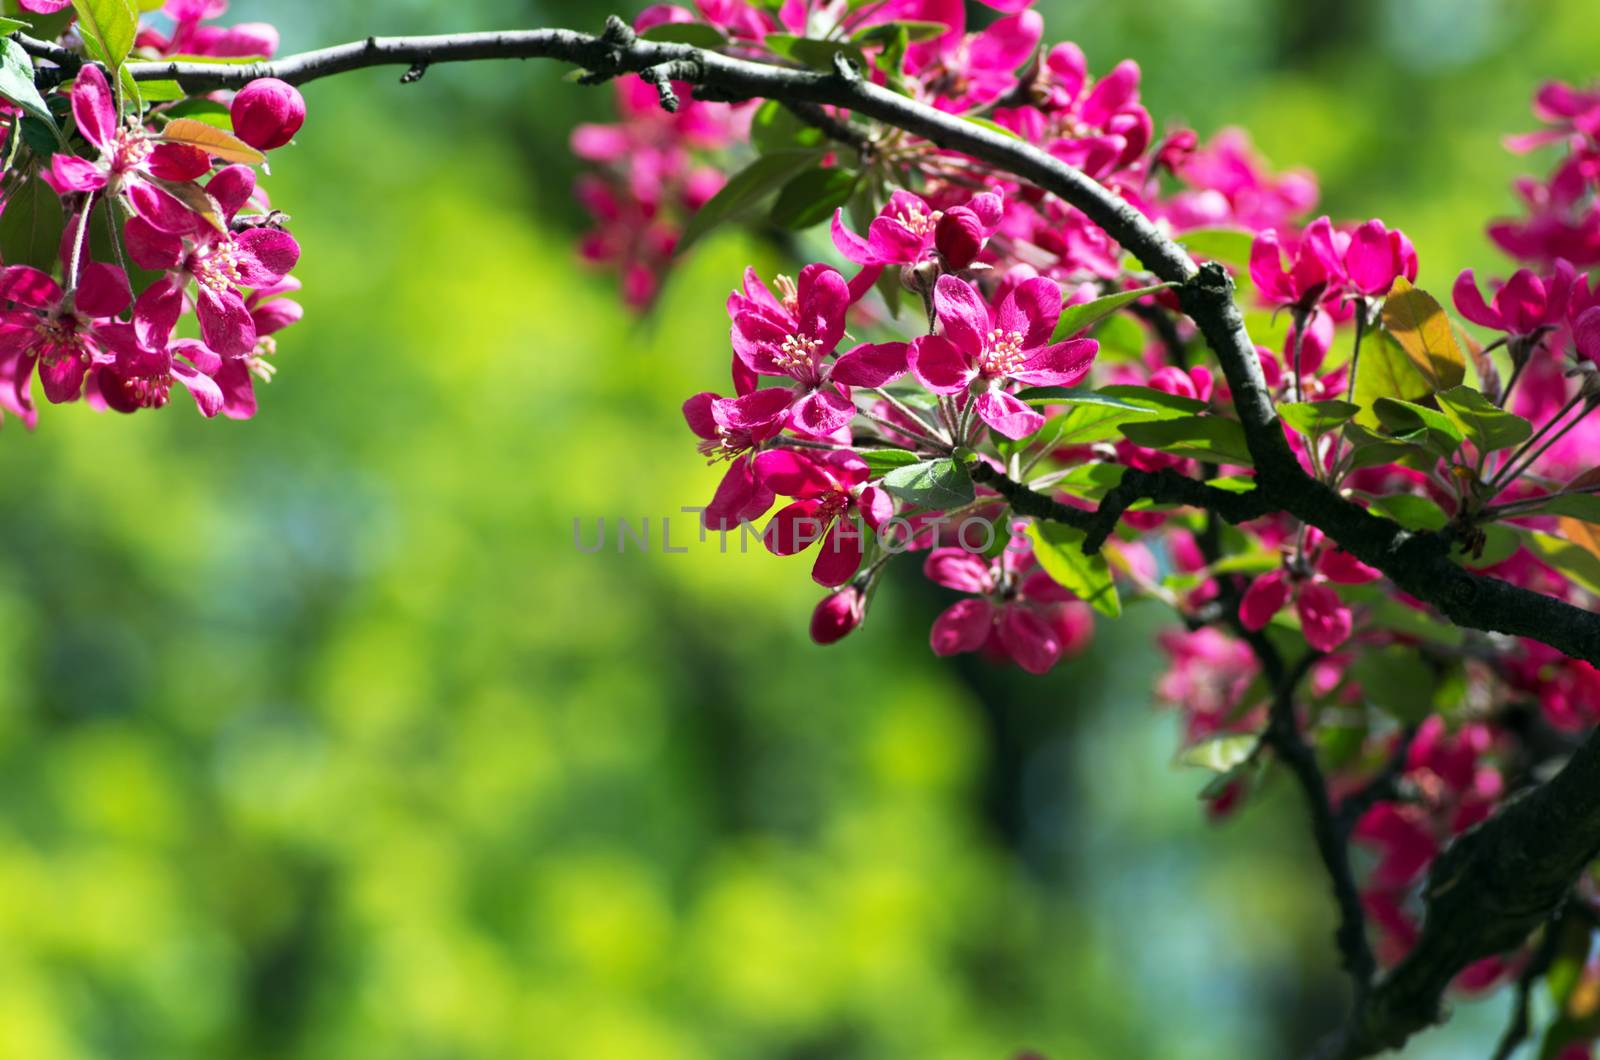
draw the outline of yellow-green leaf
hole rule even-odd
[[[132,48],[138,30],[139,10],[132,0],[73,0],[73,8],[77,15],[81,34],[92,57],[101,62],[114,72],[119,71]]]
[[[253,164],[259,164],[265,161],[265,155],[231,133],[199,120],[190,118],[178,118],[169,122],[162,131],[160,139],[169,142],[179,143],[199,148],[214,156],[230,162]]]
[[[1384,327],[1395,339],[1435,392],[1462,384],[1465,377],[1465,358],[1456,340],[1449,318],[1436,300],[1426,292],[1416,288],[1402,277],[1396,280],[1393,291],[1385,301],[1382,316]]]

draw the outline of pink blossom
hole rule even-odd
[[[259,78],[245,86],[232,100],[230,111],[234,132],[248,144],[262,151],[270,151],[289,143],[304,124],[306,112],[304,99],[296,88],[276,78]]]
[[[776,556],[794,555],[821,541],[819,552],[812,569],[813,579],[828,587],[843,585],[857,572],[864,553],[864,535],[854,521],[857,515],[874,532],[894,514],[890,495],[878,487],[865,485],[871,474],[865,461],[849,451],[834,451],[813,459],[788,449],[768,449],[755,456],[754,469],[757,479],[772,492],[795,500],[772,516],[764,532],[764,543]]]
[[[858,628],[864,618],[866,598],[863,592],[853,586],[848,586],[820,600],[813,613],[809,630],[812,640],[819,645],[829,645],[837,642]]]
[[[946,273],[935,284],[933,302],[941,334],[921,337],[911,344],[911,369],[921,383],[935,393],[952,394],[974,389],[977,415],[994,430],[1009,438],[1023,438],[1042,427],[1045,418],[1002,388],[1010,380],[1030,385],[1072,386],[1086,374],[1099,348],[1094,340],[1051,341],[1061,310],[1061,290],[1051,281],[1034,277],[1015,286],[993,312],[971,284]]]
[[[934,653],[942,656],[983,650],[994,657],[1011,660],[1028,672],[1042,675],[1064,658],[1084,649],[1094,628],[1090,608],[1036,567],[1031,552],[1007,550],[991,561],[960,548],[934,548],[925,559],[924,572],[929,579],[946,588],[973,595],[950,606],[935,621],[929,638]]]
[[[251,225],[238,232],[220,230],[196,218],[181,235],[159,229],[138,216],[129,220],[124,228],[129,253],[139,267],[168,273],[154,287],[161,310],[175,322],[190,283],[205,345],[224,358],[249,356],[255,349],[258,338],[255,321],[239,288],[269,288],[279,284],[298,261],[299,245],[289,233],[271,224]],[[205,189],[222,209],[224,219],[232,226],[255,190],[255,174],[247,166],[234,165],[217,172]]]
[[[1558,261],[1548,277],[1541,277],[1528,269],[1520,269],[1494,291],[1491,303],[1486,303],[1479,291],[1472,269],[1464,270],[1458,277],[1453,288],[1453,301],[1458,312],[1469,321],[1519,339],[1535,337],[1543,330],[1557,327],[1565,320],[1576,279],[1575,270],[1566,261]]]
[[[865,239],[849,230],[844,223],[842,211],[836,210],[831,231],[835,246],[848,261],[865,266],[914,265],[938,255],[952,269],[963,269],[972,263],[1001,222],[1004,208],[1001,196],[988,192],[976,194],[966,203],[938,211],[919,195],[897,190],[870,225]]]
[[[59,194],[102,192],[123,198],[136,216],[157,230],[172,233],[184,232],[192,225],[194,216],[182,202],[152,178],[164,161],[192,174],[187,161],[170,157],[191,155],[191,149],[179,145],[155,143],[142,127],[121,127],[111,89],[97,66],[87,65],[77,74],[71,94],[72,113],[80,135],[101,153],[96,162],[62,151],[51,156],[51,167],[44,177]]]
[[[783,280],[784,300],[776,299],[751,269],[747,270],[743,294],[730,299],[734,351],[741,362],[757,375],[787,377],[795,381],[793,387],[757,390],[738,399],[728,413],[731,422],[747,428],[781,422],[804,435],[824,439],[847,427],[856,411],[849,387],[881,387],[906,373],[906,343],[861,344],[830,362],[844,333],[845,314],[851,300],[848,284],[836,270],[821,264],[806,266],[792,290]]]

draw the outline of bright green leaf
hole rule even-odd
[[[1179,456],[1232,465],[1251,466],[1253,461],[1247,446],[1242,426],[1236,421],[1218,416],[1189,416],[1179,418],[1122,424],[1120,430],[1133,444]]]
[[[1220,734],[1206,738],[1182,751],[1177,760],[1184,765],[1201,767],[1219,773],[1227,773],[1251,758],[1260,743],[1260,737],[1255,734]]]
[[[781,227],[793,230],[808,228],[831,218],[835,210],[845,206],[855,189],[860,177],[854,170],[818,167],[803,172],[786,183],[779,193],[770,215],[773,222]]]
[[[1159,284],[1146,287],[1113,293],[1088,302],[1064,307],[1052,340],[1058,342],[1084,331],[1123,307],[1141,298],[1172,286],[1171,284]]]
[[[1041,566],[1051,578],[1109,617],[1121,615],[1121,604],[1105,554],[1087,556],[1082,548],[1085,537],[1084,532],[1060,523],[1035,522],[1030,526],[1029,533],[1034,545],[1034,553]]]
[[[918,463],[923,459],[917,454],[908,450],[895,448],[864,448],[858,451],[869,467],[872,477],[878,477],[889,471]]]
[[[1440,392],[1437,397],[1441,410],[1482,453],[1517,447],[1531,436],[1533,428],[1528,420],[1497,407],[1478,391],[1463,385]]]
[[[1248,269],[1254,234],[1248,230],[1222,227],[1193,229],[1179,235],[1175,238],[1195,257],[1217,261],[1240,270]]]
[[[0,40],[0,95],[23,108],[25,112],[52,127],[56,126],[55,120],[43,98],[35,86],[33,61],[22,46],[7,36]]]
[[[129,0],[73,0],[72,6],[78,17],[78,26],[90,55],[113,71],[119,71],[132,48],[137,33],[139,12],[136,5]]]
[[[718,193],[689,218],[675,252],[681,254],[722,223],[748,214],[763,200],[797,174],[820,159],[820,152],[812,150],[792,150],[763,155],[732,176]]]
[[[1392,645],[1378,649],[1370,649],[1359,654],[1349,667],[1349,676],[1360,687],[1363,698],[1372,705],[1403,722],[1419,722],[1432,711],[1435,675],[1433,670],[1414,648],[1403,645]]]
[[[1292,403],[1280,405],[1277,410],[1281,418],[1292,428],[1304,435],[1315,438],[1340,428],[1360,411],[1360,407],[1352,403],[1338,400]]]
[[[1397,279],[1392,292],[1385,301],[1382,313],[1384,328],[1400,345],[1434,392],[1461,385],[1465,376],[1465,360],[1445,311],[1430,294],[1414,287],[1402,277]]]
[[[883,485],[891,494],[919,508],[942,511],[960,507],[971,502],[976,495],[970,475],[964,466],[949,457],[897,467],[883,476]]]

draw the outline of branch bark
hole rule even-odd
[[[1448,544],[1435,536],[1415,535],[1337,495],[1304,473],[1287,445],[1226,270],[1216,263],[1198,267],[1179,246],[1117,194],[1033,146],[864,81],[847,63],[828,73],[768,64],[683,45],[642,41],[615,17],[599,35],[552,29],[426,37],[372,38],[267,62],[233,66],[175,61],[130,63],[135,80],[175,80],[191,92],[238,87],[268,75],[296,84],[368,67],[402,66],[410,79],[434,64],[475,60],[549,58],[578,65],[592,84],[631,71],[658,85],[664,106],[676,105],[669,80],[690,81],[703,99],[760,99],[844,108],[977,158],[1061,198],[1107,232],[1161,280],[1178,284],[1179,299],[1221,364],[1257,470],[1257,490],[1228,500],[1163,481],[1125,480],[1128,490],[1096,514],[1067,508],[1013,483],[1008,498],[1022,511],[1083,526],[1103,540],[1126,504],[1143,496],[1209,507],[1227,516],[1225,505],[1249,505],[1251,511],[1282,510],[1311,525],[1460,626],[1531,638],[1591,664],[1600,664],[1600,616],[1462,568],[1450,559]],[[1355,1059],[1395,1045],[1437,1018],[1442,993],[1456,973],[1472,960],[1516,946],[1549,915],[1600,848],[1600,734],[1594,734],[1553,779],[1509,802],[1501,812],[1455,842],[1435,864],[1427,890],[1427,911],[1421,938],[1411,955],[1365,994],[1328,1055]],[[43,84],[75,70],[73,62],[43,47],[29,49],[58,67],[38,71]]]

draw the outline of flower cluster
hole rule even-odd
[[[300,319],[301,309],[291,298],[300,247],[257,183],[255,169],[270,151],[288,144],[305,120],[304,100],[292,86],[272,79],[257,79],[236,93],[144,104],[130,93],[115,90],[99,65],[86,64],[65,89],[70,125],[52,132],[41,115],[13,115],[4,211],[28,211],[29,223],[6,228],[28,233],[29,242],[0,246],[0,407],[35,425],[34,377],[49,404],[82,400],[97,409],[129,412],[166,406],[175,383],[187,390],[203,415],[246,419],[255,413],[254,380],[271,378],[276,332]],[[215,26],[209,22],[226,12],[226,0],[171,0],[163,10],[167,26],[141,27],[135,45],[144,54],[181,54],[225,59],[268,55],[277,47],[277,33],[263,25]],[[68,6],[53,0],[25,0],[24,11],[48,15]],[[59,215],[58,228],[40,240],[41,227]],[[59,209],[40,206],[43,195],[59,201]]]
[[[813,578],[828,590],[810,619],[813,640],[834,645],[862,627],[890,570],[913,570],[955,596],[931,623],[930,646],[939,655],[973,652],[1041,674],[1083,649],[1095,613],[1117,614],[1122,596],[1157,598],[1183,620],[1160,640],[1169,662],[1157,692],[1183,715],[1188,758],[1220,771],[1205,798],[1217,818],[1249,798],[1271,747],[1269,720],[1285,701],[1318,756],[1330,803],[1361,799],[1350,834],[1378,857],[1360,885],[1381,961],[1395,962],[1415,943],[1423,880],[1441,849],[1551,763],[1551,736],[1594,725],[1600,674],[1542,645],[1512,638],[1466,641],[1367,563],[1285,513],[1226,528],[1214,514],[1163,504],[1128,507],[1108,541],[1085,550],[1087,517],[1132,471],[1203,479],[1218,490],[1249,490],[1253,471],[1228,388],[1202,361],[1206,346],[1168,291],[1073,206],[970,157],[834,109],[807,126],[769,104],[755,112],[695,101],[671,117],[651,110],[643,84],[626,84],[622,124],[579,132],[579,154],[611,167],[605,188],[640,187],[626,202],[606,200],[601,237],[586,253],[622,266],[629,302],[646,303],[688,218],[698,233],[732,210],[686,191],[708,162],[731,169],[748,150],[777,198],[770,220],[793,229],[828,223],[814,263],[769,284],[750,270],[729,298],[732,387],[691,397],[683,411],[703,454],[724,468],[703,516],[708,529],[752,528],[776,556],[808,554]],[[1204,257],[1227,265],[1246,294],[1264,382],[1306,474],[1413,533],[1439,532],[1464,565],[1584,607],[1600,602],[1600,471],[1592,472],[1600,401],[1600,286],[1585,271],[1600,263],[1600,94],[1558,85],[1540,90],[1535,109],[1548,128],[1512,142],[1514,150],[1559,143],[1566,151],[1550,180],[1519,185],[1531,216],[1490,225],[1489,236],[1526,266],[1487,288],[1469,271],[1454,286],[1456,320],[1416,283],[1420,261],[1409,237],[1382,221],[1311,217],[1318,189],[1307,173],[1274,173],[1236,129],[1203,144],[1189,129],[1156,134],[1132,61],[1098,73],[1073,43],[1045,44],[1029,2],[993,3],[998,17],[970,32],[960,4],[913,0],[889,4],[787,3],[778,8],[732,1],[647,11],[638,26],[713,29],[731,53],[793,64],[847,57],[874,80],[928,105],[1006,128],[1098,181]],[[1460,986],[1489,987],[1520,966],[1516,954],[1470,967]],[[1292,651],[1304,660],[1287,690],[1269,681]]]

